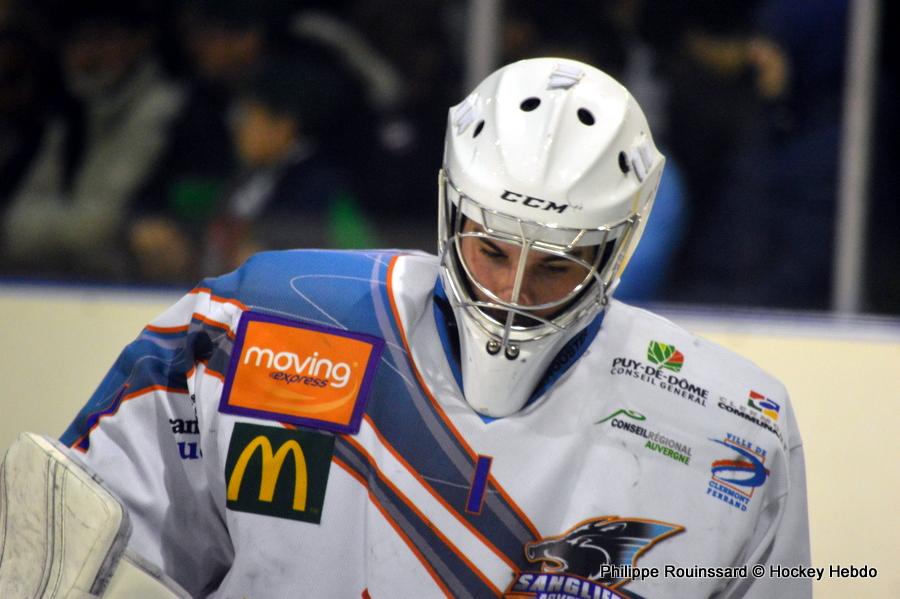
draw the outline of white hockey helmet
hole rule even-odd
[[[462,102],[449,110],[442,169],[439,176],[439,247],[442,281],[458,324],[464,396],[470,405],[484,416],[503,417],[522,409],[560,349],[604,309],[637,243],[649,214],[665,161],[653,142],[647,121],[633,97],[620,83],[594,67],[569,59],[539,58],[515,62],[491,74]]]

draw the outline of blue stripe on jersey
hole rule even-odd
[[[460,363],[460,356],[459,339],[453,312],[442,283],[439,277],[436,283],[434,292],[433,311],[439,337],[441,341],[447,361],[461,394],[463,389],[463,382]]]
[[[475,475],[471,485],[466,507],[467,512],[475,514],[480,514],[482,509],[492,458],[490,457],[479,455],[476,466]]]
[[[393,522],[417,548],[424,559],[455,597],[496,597],[495,591],[483,581],[461,557],[458,551],[441,538],[423,517],[410,507],[411,502],[394,487],[386,482],[386,478],[369,459],[344,437],[338,437],[335,446],[335,454],[364,481],[374,500],[378,502]]]
[[[511,564],[524,567],[524,544],[537,538],[531,524],[519,516],[516,509],[508,503],[492,480],[488,479],[485,502],[480,515],[466,513],[469,488],[475,474],[477,456],[448,426],[443,416],[417,383],[409,359],[402,347],[402,336],[392,314],[384,333],[388,346],[383,357],[399,375],[400,381],[384,379],[385,387],[374,394],[367,410],[373,425],[384,438],[407,462],[425,484],[445,501],[461,520],[477,531]],[[384,305],[391,304],[386,288],[382,287]]]

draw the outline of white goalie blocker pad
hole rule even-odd
[[[53,439],[30,433],[22,433],[8,451],[0,468],[0,597],[7,599],[113,599],[134,598],[158,599],[189,598],[188,594],[158,569],[125,549],[132,530],[128,513],[116,497],[83,465],[68,457],[63,446]]]

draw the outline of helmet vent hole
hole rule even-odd
[[[538,97],[530,97],[522,101],[520,105],[521,110],[528,112],[535,110],[540,105],[541,101]]]
[[[588,110],[584,108],[580,108],[577,112],[577,116],[581,123],[588,126],[591,126],[595,124],[595,119],[592,113]]]
[[[485,122],[484,120],[480,120],[477,124],[473,132],[472,138],[476,137],[481,133],[484,126]]]
[[[620,151],[618,155],[618,161],[620,169],[625,175],[630,171],[630,167],[628,161],[628,157],[624,151]]]

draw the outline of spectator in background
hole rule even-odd
[[[684,238],[707,238],[711,224],[711,210],[722,197],[742,128],[757,126],[757,104],[742,52],[750,35],[754,2],[717,2],[713,0],[690,0],[682,3],[646,2],[636,11],[637,31],[654,51],[658,73],[664,83],[666,116],[660,142],[669,160],[676,162],[681,170],[690,218],[685,221]],[[710,274],[701,266],[703,257],[710,253],[709,245],[693,244],[673,253],[673,279],[666,290],[665,299],[710,301],[712,292],[695,290]]]
[[[188,105],[178,123],[177,143],[167,158],[161,183],[136,210],[129,240],[140,279],[161,282],[188,282],[200,275],[200,256],[205,256],[206,269],[220,272],[245,243],[268,248],[260,239],[251,243],[249,224],[266,213],[242,213],[229,203],[245,184],[265,179],[274,185],[260,194],[260,209],[270,210],[273,197],[292,210],[303,210],[314,221],[328,201],[318,201],[319,191],[336,187],[356,191],[359,168],[348,168],[361,148],[372,150],[365,127],[373,125],[366,119],[362,84],[335,47],[325,40],[297,32],[288,4],[272,2],[250,3],[239,0],[205,0],[186,4],[179,16],[181,42],[193,77]],[[270,221],[271,243],[278,247],[301,246],[310,241],[310,232],[278,232]],[[360,242],[355,235],[343,237],[334,230],[313,239],[319,245],[355,247]],[[273,88],[273,68],[282,72],[283,99],[261,102],[262,87]],[[346,194],[355,200],[341,205],[355,215],[357,192]],[[281,140],[289,129],[289,147],[282,155]],[[325,103],[321,101],[320,84],[332,94]],[[324,164],[341,166],[326,177]],[[329,109],[312,108],[314,103],[321,103]],[[302,194],[291,199],[291,190]],[[236,114],[250,118],[229,118]]]
[[[333,138],[346,109],[352,102],[344,80],[325,64],[294,58],[271,58],[240,94],[234,118],[234,143],[244,170],[224,204],[222,214],[210,226],[204,271],[223,272],[236,268],[252,254],[262,250],[305,247],[360,248],[374,244],[374,234],[353,190],[352,174],[341,158],[343,138]]]
[[[842,101],[847,12],[847,0],[823,0],[814,4],[765,0],[753,16],[751,34],[734,42],[731,52],[732,68],[746,79],[747,101],[751,103],[745,121],[735,128],[733,146],[723,172],[721,191],[709,199],[705,237],[708,250],[696,253],[694,263],[700,265],[688,300],[703,297],[724,303],[771,307],[827,309],[830,300]]]
[[[900,204],[897,200],[897,191],[900,187],[900,171],[896,168],[900,157],[900,116],[896,107],[900,104],[900,50],[898,40],[893,31],[894,24],[900,21],[900,4],[883,3],[880,38],[881,46],[880,69],[878,73],[877,101],[873,118],[873,147],[869,186],[870,196],[868,240],[866,252],[868,266],[866,276],[868,295],[866,305],[867,311],[882,313],[900,314],[900,245],[897,234],[900,229]]]
[[[433,196],[434,184],[432,172],[440,164],[445,122],[440,107],[457,102],[461,93],[462,66],[465,43],[463,34],[452,40],[448,29],[461,3],[432,0],[349,0],[346,23],[360,32],[375,51],[379,62],[387,65],[380,76],[383,82],[397,86],[388,103],[372,98],[374,131],[366,131],[371,141],[359,147],[353,159],[359,164],[368,201],[379,207],[379,227],[386,237],[403,246],[431,250],[437,214],[434,203],[427,200]],[[379,90],[370,83],[370,90]]]
[[[373,233],[356,198],[351,173],[342,160],[340,138],[331,139],[348,101],[343,79],[325,64],[290,56],[270,56],[238,91],[232,115],[232,144],[242,167],[222,198],[218,198],[210,224],[201,231],[168,215],[152,216],[153,227],[166,228],[164,233],[146,234],[151,229],[138,221],[133,229],[132,246],[144,277],[153,280],[183,279],[201,270],[222,273],[236,267],[254,251],[300,247],[325,247],[354,248],[373,244]],[[205,246],[196,245],[195,239],[205,241]]]
[[[43,131],[46,113],[53,99],[50,85],[51,61],[31,23],[10,18],[5,22],[0,22],[0,210],[4,207],[10,195],[17,187],[37,151]]]
[[[47,126],[33,163],[13,196],[3,221],[3,254],[13,268],[26,268],[31,273],[113,278],[124,277],[128,262],[123,239],[128,208],[151,178],[167,142],[170,127],[184,104],[183,90],[163,77],[154,52],[154,13],[149,3],[98,1],[60,4],[53,9],[62,26],[61,60],[66,88],[80,107],[77,116],[58,115]]]
[[[134,207],[128,234],[128,244],[134,258],[133,277],[150,282],[189,282],[197,277],[197,255],[203,250],[200,243],[239,167],[227,121],[234,95],[259,66],[269,51],[270,33],[269,2],[243,2],[239,0],[200,0],[182,3],[174,16],[177,33],[174,61],[183,72],[187,91],[186,105],[174,126],[175,137],[149,190]]]

